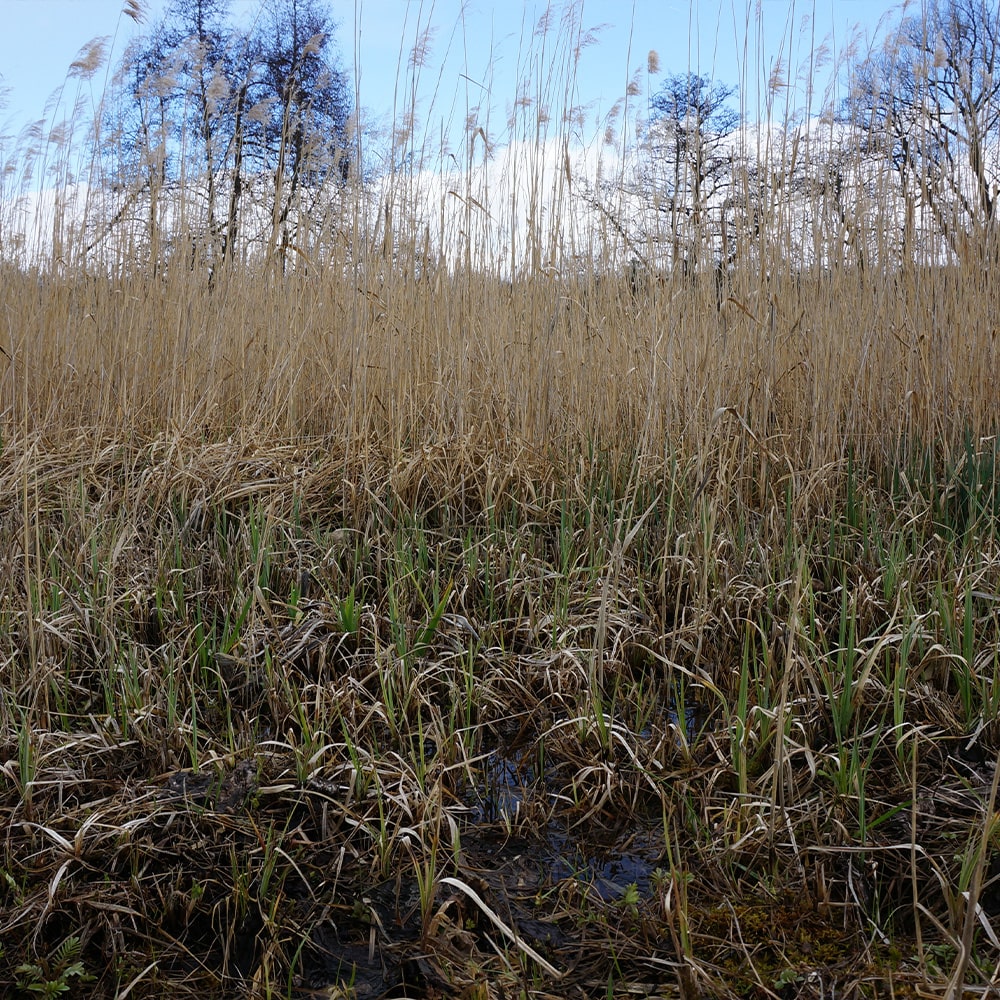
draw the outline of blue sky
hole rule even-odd
[[[818,111],[834,62],[854,37],[864,46],[877,35],[880,18],[898,16],[898,5],[880,0],[816,0],[809,2],[770,0],[584,0],[579,6],[582,26],[595,29],[596,43],[584,50],[568,103],[586,107],[588,119],[596,123],[623,93],[638,68],[644,90],[655,89],[657,78],[645,77],[648,51],[657,50],[663,74],[691,69],[741,88],[744,112],[753,119],[763,105],[767,79],[779,58],[794,89],[779,92],[779,118],[786,101],[794,108],[805,108],[805,80],[810,74],[810,56],[826,41],[832,61],[811,71],[819,92],[812,109]],[[464,121],[467,106],[488,103],[495,119],[502,120],[515,97],[518,79],[538,73],[537,63],[549,55],[533,32],[548,3],[475,0],[333,0],[331,7],[340,27],[336,37],[344,66],[358,74],[361,100],[370,120],[390,121],[401,61],[403,68],[418,32],[430,25],[430,52],[420,75],[420,125],[431,134],[444,121]],[[0,119],[8,136],[42,115],[48,98],[58,89],[79,49],[95,36],[110,36],[114,62],[140,26],[121,14],[122,0],[0,0],[5,31],[0,35],[0,76],[8,94]],[[234,18],[249,25],[260,12],[261,0],[232,0]],[[141,0],[150,23],[163,11],[166,0]],[[99,73],[93,85],[99,91],[104,77]],[[534,52],[535,67],[530,67],[526,52]]]

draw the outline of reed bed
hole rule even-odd
[[[288,263],[264,258],[212,271],[198,263],[149,268],[124,252],[98,265],[65,243],[61,262],[6,262],[0,292],[6,328],[0,348],[0,818],[0,990],[90,996],[827,997],[988,995],[1000,972],[997,800],[1000,685],[996,294],[981,272],[957,266],[836,267],[793,265],[772,247],[724,274],[591,265],[506,273],[430,261],[419,226],[397,216],[391,251],[328,234]]]

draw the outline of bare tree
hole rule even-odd
[[[336,60],[332,44],[334,26],[328,8],[316,0],[270,0],[258,43],[262,83],[269,102],[269,158],[274,180],[270,250],[289,240],[286,224],[292,207],[303,187],[315,187],[347,179],[351,164],[349,130],[352,107],[349,79]]]
[[[149,205],[148,243],[154,266],[161,249],[164,214],[161,197],[168,190],[184,191],[182,212],[173,214],[170,225],[183,228],[192,252],[213,270],[218,262],[236,260],[243,237],[242,202],[250,183],[273,185],[271,223],[263,235],[271,252],[289,241],[288,224],[294,209],[301,217],[304,192],[319,196],[348,175],[351,163],[347,133],[352,107],[350,81],[334,59],[332,18],[322,0],[267,0],[263,15],[250,35],[231,23],[228,0],[172,0],[162,20],[131,46],[117,72],[106,115],[102,155],[110,159],[115,183],[132,191],[135,204]]]
[[[649,126],[647,143],[653,159],[652,196],[659,209],[668,214],[672,264],[694,267],[708,239],[704,230],[710,207],[719,200],[721,189],[731,181],[734,157],[729,138],[740,124],[740,114],[727,104],[736,89],[689,72],[668,77],[650,102],[654,113]]]
[[[186,157],[186,166],[205,187],[205,232],[210,242],[215,243],[221,233],[217,217],[218,186],[221,172],[226,167],[228,144],[223,125],[230,93],[231,58],[225,23],[229,0],[173,0],[166,15],[165,32],[161,45],[177,54],[175,92],[179,112],[177,119],[182,147],[196,151]]]
[[[889,162],[898,177],[905,206],[904,253],[911,256],[917,220],[927,218],[957,260],[982,263],[983,255],[996,256],[995,222],[1000,168],[997,151],[1000,140],[1000,66],[1000,11],[988,0],[941,0],[925,8],[923,17],[905,17],[883,50],[875,53],[854,67],[851,91],[842,108],[842,119],[857,128],[863,154]]]
[[[113,79],[109,94],[105,97],[103,118],[97,139],[99,153],[108,171],[113,187],[123,195],[122,206],[106,226],[102,223],[100,232],[90,249],[113,228],[128,218],[131,206],[136,203],[146,205],[145,239],[141,240],[153,271],[158,268],[162,242],[161,197],[174,171],[175,157],[171,140],[171,96],[173,80],[168,52],[158,44],[155,36],[139,37],[128,46]]]

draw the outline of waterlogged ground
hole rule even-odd
[[[151,452],[108,451],[94,464],[54,460],[36,490],[37,515],[28,527],[13,503],[0,521],[2,645],[0,991],[88,996],[565,997],[624,996],[826,997],[943,995],[963,984],[983,995],[1000,961],[996,805],[1000,555],[993,509],[966,507],[958,524],[949,507],[914,488],[904,497],[871,476],[834,470],[828,483],[744,494],[736,472],[710,486],[675,463],[628,490],[599,466],[568,478],[470,465],[462,482],[427,453],[403,475],[290,453],[233,457],[209,448],[161,461]]]
[[[336,852],[340,837],[300,821],[295,832],[299,842],[322,841],[330,853],[325,864],[337,867],[339,901],[326,899],[326,918],[313,925],[294,974],[293,996],[335,986],[359,996],[377,996],[404,987],[414,995],[448,994],[479,961],[477,953],[506,954],[512,976],[523,962],[529,969],[537,965],[560,982],[570,976],[578,989],[606,989],[607,935],[621,935],[624,953],[630,934],[642,934],[645,954],[641,961],[624,958],[615,976],[654,983],[676,964],[673,943],[641,913],[657,895],[669,891],[669,855],[662,832],[646,820],[616,834],[609,830],[596,837],[551,820],[538,829],[518,820],[518,812],[534,810],[540,815],[551,811],[534,800],[553,794],[520,763],[492,752],[476,775],[483,781],[462,796],[469,804],[450,811],[460,831],[461,849],[442,858],[431,913],[425,904],[423,875],[410,865],[380,878],[350,870]],[[233,808],[246,809],[247,797],[261,795],[244,773],[213,781],[174,775],[167,783],[176,805],[193,804],[207,815],[233,815]],[[260,960],[261,920],[249,919],[232,936],[229,974],[249,975]],[[315,896],[307,878],[285,880],[286,906],[308,909]],[[403,851],[416,857],[419,849],[402,834]],[[579,951],[588,940],[600,944],[591,956]],[[316,880],[325,863],[314,857],[310,867]],[[244,797],[238,808],[233,797]]]

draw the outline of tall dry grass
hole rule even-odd
[[[375,446],[392,459],[426,444],[478,451],[528,448],[562,458],[592,446],[624,456],[693,455],[740,440],[747,452],[772,453],[806,475],[851,453],[871,466],[897,461],[908,439],[944,449],[995,432],[998,365],[994,292],[982,275],[942,268],[873,275],[850,270],[829,273],[735,274],[718,309],[713,278],[658,278],[636,289],[629,277],[601,274],[562,279],[542,274],[513,280],[441,269],[419,275],[378,260],[356,267],[335,261],[318,273],[285,275],[253,266],[220,276],[210,287],[203,274],[173,269],[165,276],[42,273],[8,267],[0,294],[7,317],[0,398],[8,445],[40,436],[53,443],[85,433],[101,440],[147,440],[163,433],[213,441],[237,435],[261,442],[326,442],[350,454]]]

